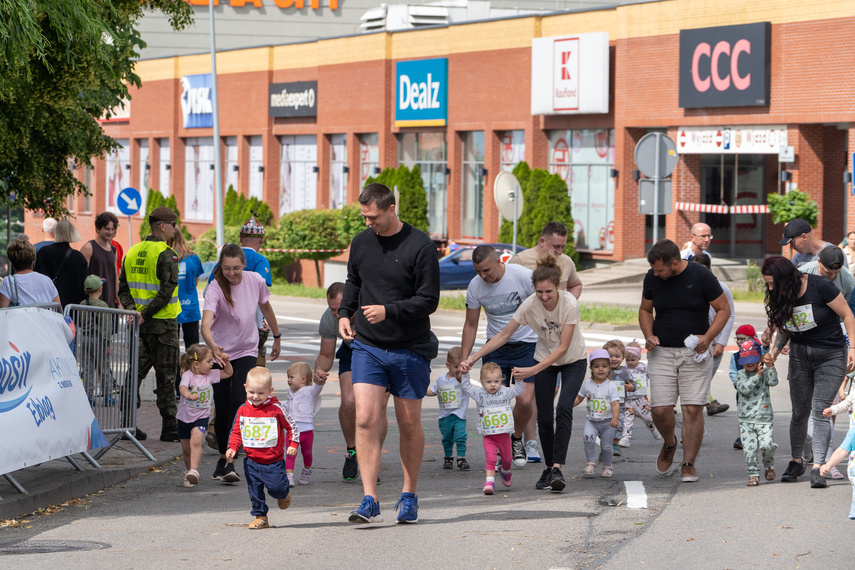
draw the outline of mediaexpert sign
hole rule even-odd
[[[753,106],[764,106],[770,104],[770,52],[771,24],[766,22],[733,26],[686,30],[680,31],[679,66],[679,107],[686,108]]]
[[[180,81],[182,89],[180,100],[184,128],[213,128],[212,79],[210,74],[200,74],[198,75],[190,75],[182,77]]]
[[[447,58],[397,62],[396,71],[395,126],[400,127],[423,126],[445,126],[447,122],[447,98],[448,64]]]
[[[269,84],[269,117],[312,117],[317,116],[317,96],[318,86],[317,81],[300,81],[302,82],[279,83]]]
[[[609,113],[609,40],[608,31],[583,34],[532,39],[531,111],[533,115],[576,114],[583,113]]]

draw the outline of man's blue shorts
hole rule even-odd
[[[502,369],[504,386],[509,386],[510,382],[513,378],[511,370],[515,367],[532,367],[537,364],[534,358],[536,343],[518,342],[509,342],[482,358],[482,363],[492,362],[498,365]],[[534,382],[535,377],[531,376],[523,380],[526,382]]]
[[[335,354],[336,357],[339,361],[339,378],[343,373],[351,372],[352,368],[352,351],[350,347],[346,342],[342,341],[341,345]]]
[[[381,349],[364,344],[355,340],[351,342],[352,358],[352,380],[353,384],[364,383],[386,387],[394,397],[409,399],[423,399],[430,384],[430,363],[426,358],[408,349]]]

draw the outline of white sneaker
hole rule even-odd
[[[836,468],[838,467],[832,467],[829,472],[829,477],[838,480],[843,479],[846,477]]]
[[[525,447],[527,458],[527,463],[540,463],[542,460],[538,450],[538,445],[536,440],[530,440],[525,443]]]
[[[654,425],[650,428],[653,436],[655,440],[661,440],[662,436],[658,430]]]
[[[304,485],[309,484],[311,475],[312,473],[312,469],[303,468],[300,475],[299,480],[299,484]]]
[[[629,437],[623,437],[619,439],[618,445],[621,447],[628,448],[630,447],[630,443],[631,441]]]
[[[185,474],[184,481],[184,486],[190,488],[194,487],[199,481],[199,474],[197,470],[193,469],[189,469]]]
[[[292,486],[295,484],[293,473],[287,473],[287,478],[289,482],[289,485]]]

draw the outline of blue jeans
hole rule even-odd
[[[285,499],[289,493],[289,486],[284,459],[270,464],[260,464],[245,456],[244,461],[244,474],[246,479],[252,507],[251,512],[252,516],[266,516],[269,510],[265,499],[264,488],[266,487],[270,496],[276,499]]]

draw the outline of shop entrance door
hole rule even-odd
[[[715,154],[717,155],[701,155],[701,203],[707,204],[742,205],[754,205],[765,204],[765,168],[766,156],[761,154],[749,155]],[[710,226],[713,237],[709,250],[713,256],[733,258],[761,258],[765,249],[765,214],[719,214],[701,213],[700,220]]]

